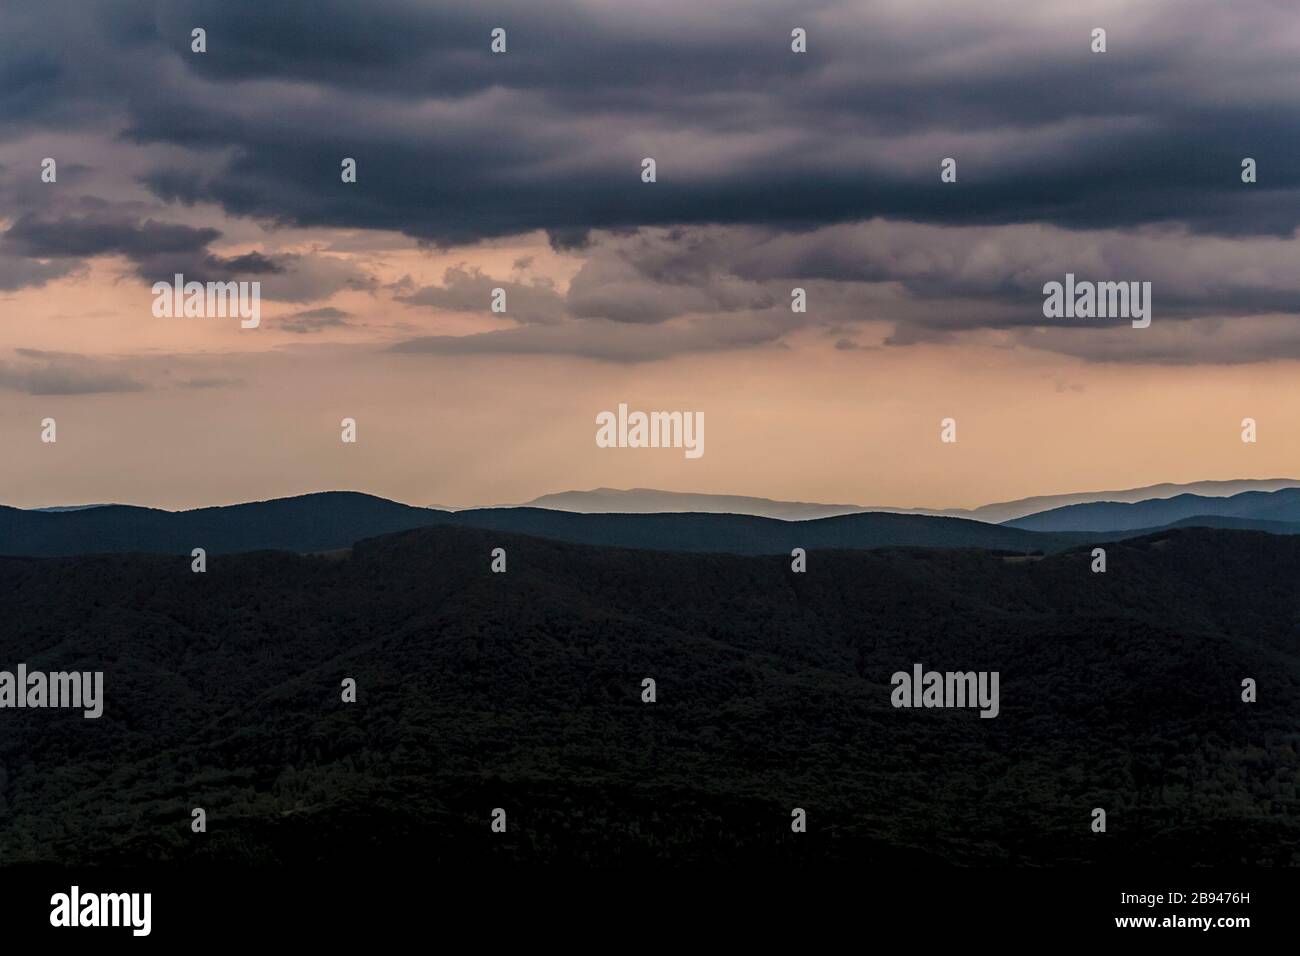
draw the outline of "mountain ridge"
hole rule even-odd
[[[1225,497],[1215,497],[1185,494],[1130,503],[1106,501],[1075,504],[1048,510],[1005,522],[1004,526],[1041,531],[1068,532],[1124,531],[1155,525],[1164,525],[1199,517],[1216,517],[1291,523],[1300,522],[1300,488],[1287,488],[1273,491],[1252,490]]]
[[[521,504],[495,507],[536,507],[586,513],[653,513],[684,512],[750,514],[793,521],[863,512],[909,514],[965,518],[999,524],[1040,512],[1073,504],[1101,501],[1135,502],[1170,497],[1199,489],[1209,497],[1226,497],[1246,491],[1268,491],[1300,487],[1300,479],[1271,478],[1212,480],[1183,483],[1165,483],[1117,490],[1040,495],[991,503],[968,509],[879,506],[782,500],[755,496],[664,491],[646,488],[622,489],[603,487],[582,491],[572,490],[543,495]]]
[[[1099,543],[1169,530],[1165,524],[1122,531],[1056,531],[1020,528],[955,517],[880,512],[863,512],[797,521],[742,514],[678,512],[664,513],[583,513],[525,507],[439,511],[407,505],[359,492],[336,491],[174,512],[121,504],[71,511],[28,511],[0,506],[0,555],[46,557],[109,553],[190,554],[195,547],[214,554],[278,551],[309,553],[339,551],[367,538],[432,526],[464,527],[579,544],[669,552],[707,552],[743,555],[788,554],[793,550],[859,550],[891,547],[970,548],[1021,554],[1055,553],[1084,543]],[[1300,524],[1212,514],[1198,519],[1201,526],[1260,530],[1283,534],[1300,533]],[[1180,518],[1177,526],[1197,526],[1197,517]]]

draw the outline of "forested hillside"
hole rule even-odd
[[[790,559],[604,549],[442,526],[369,539],[347,552],[317,557],[268,552],[210,558],[207,573],[193,574],[186,554],[0,559],[0,669],[104,670],[106,706],[98,721],[64,710],[0,710],[0,860],[78,864],[177,861],[490,864],[494,861],[752,863],[828,860],[908,863],[1299,863],[1300,539],[1249,532],[1185,530],[1109,545],[1107,573],[1092,573],[1087,549],[1034,558],[955,550],[810,551],[806,574],[791,573]],[[891,708],[890,675],[917,662],[938,670],[999,670],[1001,713]],[[1089,831],[1092,808],[1107,809],[1108,833]],[[1258,680],[1259,702],[1241,702],[1242,678]],[[190,832],[192,808],[207,810],[208,833]],[[808,833],[791,833],[792,808],[807,810]],[[494,547],[507,549],[507,573],[489,570]],[[490,832],[495,807],[508,811],[507,833]],[[340,700],[341,680],[357,680],[357,703]],[[644,677],[657,681],[657,702],[641,702]]]

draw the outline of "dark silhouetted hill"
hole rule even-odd
[[[1226,518],[1251,522],[1300,523],[1300,487],[1271,491],[1250,491],[1222,498],[1188,494],[1133,503],[1111,502],[1092,502],[1053,509],[1006,522],[1005,526],[1045,532],[1092,532],[1127,531],[1172,525],[1194,519]]]
[[[795,547],[827,549],[865,549],[887,547],[977,548],[1023,552],[1060,549],[1080,542],[1079,536],[1042,534],[962,519],[870,512],[803,521],[788,521],[744,515],[676,513],[666,514],[584,514],[529,508],[471,510],[453,513],[439,522],[512,533],[521,533],[574,543],[655,550],[728,553],[745,555],[788,554]]]
[[[448,512],[412,507],[364,494],[332,492],[253,503],[176,512],[117,505],[74,511],[50,512],[0,508],[0,554],[40,556],[128,552],[187,553],[198,546],[213,554],[266,550],[313,552],[347,547],[365,537],[442,524],[527,534],[576,543],[658,550],[727,552],[741,554],[788,554],[791,548],[970,547],[1027,552],[1057,549],[1078,542],[1078,537],[1047,535],[961,519],[879,513],[855,514],[804,522],[790,522],[744,515],[694,514],[581,514],[534,508],[484,509]]]
[[[0,507],[0,554],[48,556],[129,551],[175,553],[202,547],[213,553],[274,549],[312,551],[347,546],[361,538],[428,525],[441,513],[415,508],[372,496],[348,492],[329,492],[266,501],[175,512],[121,505],[110,505],[74,511],[27,511]]]
[[[1033,558],[970,550],[809,551],[807,573],[792,574],[789,559],[596,548],[478,529],[441,526],[374,538],[324,557],[263,551],[210,559],[207,574],[192,574],[186,553],[0,559],[0,668],[103,669],[107,703],[101,720],[49,709],[0,711],[0,842],[6,864],[41,861],[87,867],[145,862],[401,867],[414,860],[431,871],[523,863],[612,866],[848,862],[861,867],[929,864],[1299,864],[1300,537],[1208,530],[1171,531],[1108,546],[1108,572],[1094,575],[1087,548]],[[918,662],[937,670],[999,670],[1001,716],[982,720],[974,710],[901,710],[890,707],[890,676]],[[1092,807],[1108,809],[1108,833],[1090,833]],[[1240,702],[1242,678],[1259,680],[1259,703]],[[508,810],[508,833],[489,833],[492,808]],[[489,572],[493,547],[507,548],[508,573]],[[808,833],[790,833],[791,808],[807,810]],[[208,833],[190,832],[191,808],[207,810]],[[359,702],[341,703],[340,681],[355,678]],[[657,703],[640,701],[645,677],[657,681]]]

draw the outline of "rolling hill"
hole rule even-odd
[[[862,512],[933,515],[1000,523],[1068,505],[1100,501],[1133,502],[1191,494],[1213,497],[1223,497],[1247,491],[1267,491],[1300,487],[1300,479],[1238,479],[1177,484],[1166,483],[1130,489],[1045,495],[989,504],[969,509],[901,508],[875,505],[839,504],[776,500],[750,496],[673,492],[641,488],[627,489],[599,488],[586,491],[569,491],[545,495],[515,507],[535,507],[584,513],[668,513],[679,512],[743,514],[787,520],[804,520]]]
[[[1089,502],[1053,509],[1005,522],[1005,526],[1037,531],[1064,532],[1126,531],[1170,525],[1192,519],[1223,518],[1260,522],[1300,523],[1300,487],[1270,491],[1249,491],[1226,497],[1215,497],[1187,494],[1132,503],[1116,502]]]
[[[1195,498],[1196,506],[1186,505],[1187,496],[1139,505],[1115,505],[1123,519],[1108,518],[1107,506],[1073,506],[1099,509],[1095,525],[1121,524],[1125,530],[1057,531],[927,515],[869,512],[798,521],[734,514],[694,513],[629,514],[572,512],[535,508],[478,509],[450,512],[415,507],[355,492],[330,492],[259,502],[175,512],[121,505],[108,505],[75,510],[31,511],[0,507],[0,554],[54,557],[80,554],[132,552],[186,554],[198,546],[213,554],[276,550],[310,553],[344,549],[364,538],[417,528],[446,525],[534,536],[572,543],[659,551],[714,552],[746,555],[789,554],[791,550],[869,549],[895,547],[970,548],[1021,553],[1052,553],[1071,547],[1155,533],[1175,527],[1204,526],[1287,534],[1300,532],[1300,523],[1231,515],[1198,515],[1153,525],[1133,522],[1201,507],[1216,501],[1245,514],[1284,514],[1300,500],[1299,489],[1292,492],[1250,493],[1248,508],[1240,495],[1230,499]],[[1049,512],[1040,524],[1077,524],[1072,508],[1064,518]]]
[[[265,552],[216,557],[201,575],[175,554],[0,559],[0,667],[103,670],[105,707],[97,721],[64,710],[6,710],[0,744],[0,844],[7,864],[304,866],[382,871],[409,863],[461,873],[509,863],[611,867],[731,865],[932,867],[936,863],[992,865],[1300,865],[1300,784],[1295,715],[1299,712],[1300,538],[1208,530],[1170,531],[1113,546],[1107,574],[1092,574],[1086,549],[1026,561],[982,551],[911,549],[820,552],[796,575],[787,559],[598,548],[447,525],[363,540],[341,557]],[[984,720],[971,710],[899,710],[891,706],[891,674],[917,662],[941,670],[998,670],[1000,715]],[[507,548],[508,573],[489,571],[491,548]],[[489,833],[492,807],[509,813],[508,833]],[[1092,807],[1108,809],[1108,833],[1090,832]],[[1259,679],[1259,703],[1241,702],[1240,681]],[[808,833],[790,833],[791,807],[807,810]],[[205,808],[209,832],[190,832],[191,808]],[[356,680],[357,702],[341,701],[342,679]],[[641,700],[644,678],[656,680],[656,702]]]
[[[348,492],[330,492],[261,502],[174,512],[117,505],[75,511],[39,512],[0,507],[0,554],[42,556],[130,552],[187,553],[199,546],[214,554],[266,550],[309,552],[342,549],[365,537],[440,524],[528,534],[574,543],[678,551],[715,551],[742,554],[788,553],[793,548],[868,548],[893,546],[968,547],[1026,552],[1058,549],[1078,542],[1076,537],[1038,533],[961,519],[878,513],[855,514],[804,522],[790,522],[744,515],[700,514],[581,514],[534,508],[486,509],[452,512],[418,508],[367,495]]]

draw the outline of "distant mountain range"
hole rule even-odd
[[[967,518],[884,512],[860,512],[806,520],[785,520],[746,514],[675,512],[645,514],[573,512],[533,507],[477,509],[453,512],[419,508],[356,492],[330,492],[259,502],[175,512],[121,505],[38,511],[0,507],[0,555],[49,556],[132,552],[186,554],[199,547],[212,554],[275,550],[309,553],[348,548],[361,539],[423,527],[446,525],[525,535],[578,544],[666,551],[731,553],[743,555],[788,554],[793,548],[858,550],[886,547],[974,548],[1017,553],[1054,553],[1073,546],[1154,533],[1172,527],[1197,526],[1300,534],[1300,488],[1273,492],[1249,492],[1224,499],[1187,495],[1132,504],[1096,503],[1057,509],[1001,525]]]
[[[1191,494],[1131,503],[1104,501],[1076,504],[1049,510],[1005,522],[1006,526],[1041,531],[1125,531],[1209,517],[1230,518],[1258,522],[1283,523],[1300,523],[1300,487],[1271,491],[1249,491],[1227,497],[1213,497]],[[1215,522],[1216,527],[1229,527]]]
[[[601,488],[544,495],[515,507],[532,507],[583,513],[673,513],[680,512],[741,514],[789,520],[806,520],[865,512],[926,515],[964,518],[998,524],[1045,511],[1077,504],[1103,501],[1133,503],[1182,495],[1225,497],[1249,491],[1269,492],[1287,488],[1300,488],[1300,479],[1240,479],[1179,484],[1167,483],[1130,489],[1038,496],[985,505],[972,509],[905,508],[776,500],[758,497],[673,492],[639,488],[626,489]]]

